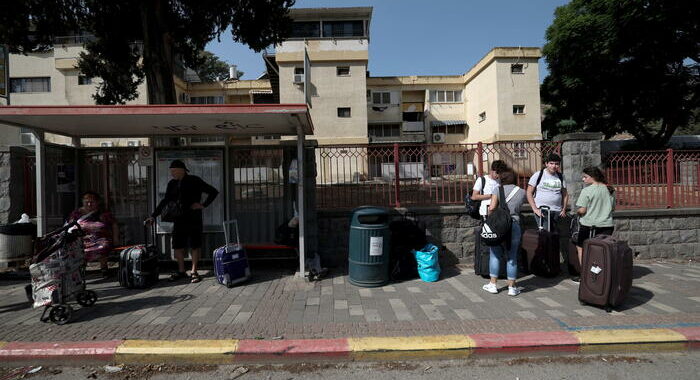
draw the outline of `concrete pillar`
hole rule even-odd
[[[576,201],[583,187],[583,183],[581,179],[584,167],[601,165],[601,142],[604,134],[596,132],[591,133],[574,133],[558,135],[553,138],[553,141],[562,143],[562,166],[564,175],[567,182],[567,189],[570,195],[570,202],[569,206],[573,209]]]

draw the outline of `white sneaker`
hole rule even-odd
[[[520,294],[521,292],[520,288],[516,287],[509,287],[508,290],[508,295],[511,296],[516,296]]]
[[[486,284],[481,288],[486,291],[493,294],[497,294],[498,293],[498,289],[496,285],[490,282]]]

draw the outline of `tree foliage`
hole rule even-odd
[[[129,0],[111,1],[89,0],[2,0],[0,4],[0,39],[9,45],[12,53],[28,53],[50,50],[58,37],[82,33],[92,36],[79,59],[79,68],[85,76],[100,77],[103,81],[94,97],[98,104],[124,103],[137,97],[136,87],[146,78],[149,104],[176,104],[175,87],[172,79],[177,65],[180,61],[190,67],[199,67],[204,59],[200,54],[207,43],[230,29],[233,41],[246,44],[257,52],[272,44],[282,41],[292,26],[287,10],[294,4],[294,0]]]
[[[229,76],[229,64],[214,54],[208,51],[202,51],[200,54],[201,64],[193,69],[202,81],[207,82],[211,82],[219,80],[226,80]],[[239,79],[243,76],[244,72],[238,71],[235,79]]]
[[[548,63],[550,73],[542,85],[543,102],[549,104],[542,126],[554,134],[578,130],[603,132],[608,137],[621,132],[632,133],[643,146],[658,146],[666,144],[675,131],[692,123],[700,103],[700,82],[698,74],[700,69],[700,7],[694,7],[682,0],[575,0],[556,9],[554,22],[547,30],[543,53]]]

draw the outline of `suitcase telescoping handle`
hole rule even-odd
[[[150,223],[144,222],[144,230],[145,246],[154,245],[155,245],[157,240],[156,229],[156,224],[154,220],[152,223]]]
[[[225,238],[225,242],[227,246],[231,243],[232,243],[230,235],[229,225],[233,224],[235,230],[236,240],[236,244],[240,245],[240,239],[238,227],[238,223],[236,219],[232,219],[234,220],[224,221],[223,223],[223,227]]]
[[[540,230],[544,229],[544,219],[545,211],[547,214],[547,218],[546,216],[547,222],[547,231],[551,231],[551,222],[550,207],[548,206],[542,206],[539,208],[542,216],[539,219],[539,223],[538,227]]]

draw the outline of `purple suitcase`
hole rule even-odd
[[[633,274],[633,252],[626,242],[619,240],[607,235],[599,235],[584,242],[584,251],[578,297],[581,303],[603,307],[608,312],[623,303],[632,286]]]
[[[223,224],[226,243],[225,245],[216,249],[213,254],[214,267],[216,277],[219,283],[231,287],[234,285],[245,281],[249,279],[251,274],[246,253],[244,248],[240,243],[237,221],[233,220],[231,221],[225,221]],[[234,227],[236,238],[236,244],[231,241],[229,228]]]

